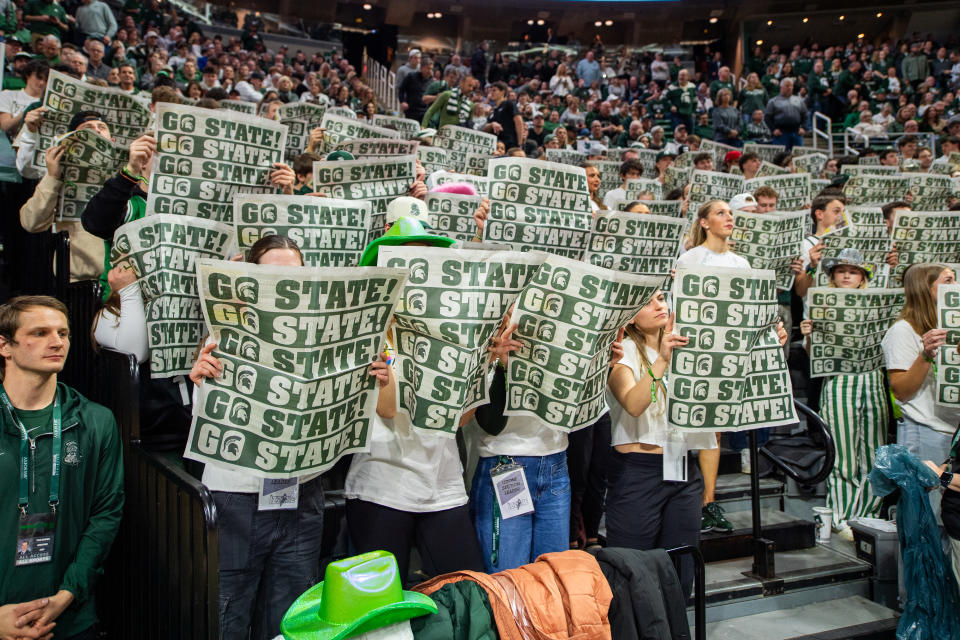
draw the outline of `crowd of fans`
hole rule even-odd
[[[740,148],[746,142],[783,144],[786,150],[773,163],[793,172],[791,148],[802,145],[814,112],[824,113],[866,139],[861,155],[880,155],[880,163],[924,173],[960,150],[960,54],[930,40],[890,43],[756,48],[737,79],[720,52],[701,52],[691,61],[607,50],[598,39],[580,54],[553,47],[531,52],[489,52],[485,43],[469,54],[431,57],[411,49],[395,73],[400,114],[421,124],[420,143],[428,145],[439,126],[454,125],[486,131],[498,137],[497,156],[544,157],[547,149],[587,149],[587,156],[620,160],[623,181],[642,176],[665,182],[667,166],[679,155],[692,152],[695,168],[755,175],[762,163],[756,154],[731,151],[719,167],[711,153],[697,153],[705,139]],[[278,105],[299,101],[349,108],[363,121],[386,110],[349,61],[339,55],[267,48],[257,19],[246,21],[240,38],[207,37],[200,26],[159,0],[128,0],[117,12],[100,0],[69,6],[46,0],[0,0],[0,32],[4,36],[7,59],[0,99],[0,127],[15,150],[21,182],[5,189],[6,205],[21,213],[3,221],[7,270],[22,271],[27,259],[15,239],[52,228],[62,176],[57,146],[47,151],[45,169],[29,161],[43,114],[41,104],[50,68],[94,85],[114,87],[152,103],[189,101],[214,109],[225,99],[256,103],[259,113],[271,118]],[[661,293],[633,321],[610,381],[611,415],[578,434],[530,434],[531,424],[494,415],[499,431],[488,431],[486,474],[508,446],[520,447],[512,454],[560,470],[558,520],[543,545],[586,547],[603,545],[599,527],[607,494],[607,531],[619,545],[660,545],[670,526],[696,541],[699,531],[733,529],[714,499],[719,452],[714,434],[698,434],[699,465],[681,491],[656,498],[676,511],[654,526],[637,520],[642,505],[625,487],[650,483],[663,490],[663,478],[629,466],[664,446],[637,433],[666,436],[666,418],[643,413],[658,403],[656,391],[674,348],[686,344],[666,329],[667,300]],[[353,467],[382,465],[394,471],[417,463],[435,474],[423,482],[447,501],[440,505],[415,495],[402,507],[383,498],[415,491],[376,473],[356,481],[373,499],[358,489],[346,517],[365,524],[368,547],[427,545],[433,553],[422,557],[428,569],[499,569],[528,557],[503,550],[503,563],[490,559],[489,535],[471,535],[494,523],[470,522],[455,443],[397,429],[385,451],[355,456]],[[925,459],[944,460],[951,443],[944,433],[954,425],[933,407],[930,374],[934,353],[946,340],[916,309],[929,308],[931,287],[954,281],[952,269],[939,265],[908,270],[906,311],[884,344],[892,394],[904,403],[903,440]],[[101,279],[117,294],[106,299],[94,337],[103,346],[116,346],[124,338],[111,330],[140,298],[133,274],[104,263],[104,242],[135,209],[142,215],[146,194],[141,183],[157,145],[148,133],[130,144],[129,163],[89,202],[81,224],[64,225],[72,240],[71,279]],[[793,290],[781,292],[781,344],[795,327],[808,336],[812,327],[791,316],[791,298],[802,298],[813,281],[823,248],[819,239],[843,216],[842,168],[857,157],[829,157],[814,177],[836,181],[810,202],[811,231],[795,264]],[[236,597],[221,610],[223,628],[245,636],[253,615],[251,603],[269,599],[268,628],[274,629],[286,603],[317,577],[299,574],[271,595],[258,594],[242,557],[247,540],[228,523],[221,535],[231,563],[221,562],[221,588]],[[768,187],[726,202],[712,201],[693,214],[694,228],[678,264],[750,268],[729,246],[732,209],[762,212],[776,210],[777,193]],[[878,370],[848,387],[849,380],[828,381],[820,407],[837,429],[866,429],[875,449],[885,431],[889,398]],[[865,488],[858,452],[842,451],[831,497],[837,529],[849,536],[848,518],[876,514],[878,505]],[[277,165],[270,180],[283,193],[312,194],[311,174],[324,134],[318,129],[292,167]],[[871,275],[857,255],[825,269],[835,286],[865,286]],[[0,318],[0,349],[12,350],[20,316],[39,308],[56,315],[62,308],[37,300]],[[293,241],[275,238],[261,248],[260,264],[302,265],[302,257]],[[244,493],[246,478],[208,470],[203,477],[217,495]],[[585,168],[594,210],[613,209],[620,192],[599,193],[599,169],[588,163]],[[111,136],[101,114],[82,111],[69,126]],[[190,377],[199,385],[220,366],[206,345]],[[300,499],[310,498],[312,523],[322,522],[322,489],[305,481]],[[850,406],[858,410],[866,397],[876,411],[866,426],[849,423]],[[657,149],[656,174],[645,176],[635,149]],[[38,635],[56,618],[46,603],[35,606]],[[392,377],[385,358],[370,371],[384,387]],[[163,419],[188,425],[191,411],[182,404]],[[407,195],[421,199],[427,189],[421,168]],[[891,222],[910,202],[888,202],[883,216]],[[221,511],[249,517],[248,505],[230,504]],[[487,213],[483,204],[475,215],[479,239]],[[513,344],[505,332],[499,348],[505,361]],[[74,596],[50,595],[55,606],[69,606]],[[915,134],[934,134],[935,145],[923,147]],[[664,199],[687,200],[690,193],[681,187]],[[148,360],[145,336],[133,353]],[[303,553],[308,556],[320,545],[317,532]],[[402,419],[378,405],[382,420]],[[646,206],[638,201],[628,209],[642,214]],[[181,400],[173,383],[164,393]],[[410,560],[397,552],[404,574]],[[291,564],[310,564],[298,555]],[[887,262],[897,265],[895,249]]]

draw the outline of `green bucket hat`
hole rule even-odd
[[[402,217],[397,220],[384,235],[370,242],[364,250],[359,262],[359,266],[376,266],[380,245],[394,246],[406,244],[412,242],[424,242],[431,246],[449,247],[456,242],[453,238],[437,235],[428,234],[420,220],[410,217]]]
[[[337,640],[354,636],[412,618],[437,612],[437,606],[431,598],[419,593],[402,590],[396,558],[388,551],[374,551],[331,563],[326,568],[324,581],[310,588],[293,603],[284,616],[281,623],[282,636],[287,640]]]

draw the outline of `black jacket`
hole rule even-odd
[[[137,196],[146,201],[147,193],[131,181],[118,174],[105,182],[103,186],[89,201],[81,216],[82,227],[88,232],[107,241],[112,241],[116,229],[124,223],[127,212],[127,206],[132,197]]]
[[[686,598],[682,591],[674,566],[667,553],[661,549],[645,551],[622,548],[605,548],[591,551],[595,556],[613,592],[609,613],[612,636],[618,640],[690,640],[690,632],[686,614]]]

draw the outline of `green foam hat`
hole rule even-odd
[[[413,242],[423,242],[431,246],[449,247],[456,242],[453,238],[437,235],[428,234],[421,221],[411,217],[401,217],[383,235],[370,242],[364,250],[359,262],[359,266],[375,266],[377,262],[379,247],[383,245],[394,246],[402,245]]]
[[[331,563],[326,568],[324,581],[310,588],[293,603],[284,616],[281,623],[282,636],[287,640],[337,640],[358,635],[412,618],[437,612],[437,606],[431,598],[419,593],[402,590],[396,558],[388,551],[374,551]]]
[[[354,156],[349,152],[344,150],[337,150],[328,154],[325,158],[326,161],[332,161],[355,160]]]

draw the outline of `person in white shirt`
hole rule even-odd
[[[733,231],[734,223],[732,211],[728,203],[721,200],[712,200],[701,206],[694,221],[691,233],[692,248],[680,256],[677,261],[677,267],[688,265],[696,265],[750,269],[751,265],[746,259],[732,252],[729,248],[728,240]],[[723,515],[723,509],[714,501],[719,462],[719,449],[702,450],[699,456],[699,465],[704,477],[703,503],[701,531],[719,530],[731,531],[734,527]],[[785,344],[788,337],[782,323],[778,323],[777,330],[781,345]]]
[[[937,290],[940,284],[953,284],[956,279],[952,269],[942,264],[913,264],[904,272],[903,279],[906,301],[898,320],[887,332],[883,339],[882,344],[891,390],[901,409],[901,417],[897,431],[897,443],[905,446],[919,458],[942,462],[948,455],[952,436],[960,419],[960,410],[935,403],[936,381],[935,364],[938,350],[946,344],[946,330],[937,327]]]
[[[264,77],[261,72],[256,71],[251,73],[248,80],[243,80],[237,83],[235,87],[240,96],[240,99],[250,102],[259,103],[263,97],[262,89]]]
[[[641,163],[637,160],[628,160],[620,164],[619,173],[622,181],[622,186],[612,189],[605,194],[603,201],[605,208],[611,210],[615,210],[617,202],[622,201],[626,199],[626,187],[628,179],[634,179],[642,177],[643,168]]]
[[[41,101],[44,93],[49,72],[49,66],[44,60],[34,59],[24,67],[23,74],[26,85],[24,89],[0,91],[0,127],[12,141],[23,123],[26,107],[35,102]]]
[[[254,640],[272,637],[280,627],[283,615],[296,598],[317,582],[323,527],[323,492],[319,473],[299,477],[299,495],[296,509],[258,510],[258,496],[263,490],[263,480],[244,471],[206,464],[202,481],[212,493],[218,514],[220,600],[220,629],[222,638],[249,638],[251,626],[255,631]],[[295,242],[284,236],[272,235],[261,238],[248,252],[248,263],[295,267],[303,265],[302,255]],[[391,367],[385,356],[371,364],[369,371],[380,387],[376,411],[380,418],[391,419],[396,411],[395,381]],[[224,366],[211,353],[217,344],[207,341],[191,371],[190,378],[198,387],[207,378],[220,377]]]
[[[687,468],[687,481],[664,481],[664,450],[671,442],[682,443],[685,450],[716,450],[719,442],[712,432],[683,433],[670,428],[667,419],[668,396],[666,383],[673,349],[687,346],[689,339],[673,333],[673,319],[664,293],[658,290],[647,304],[622,331],[622,344],[618,358],[615,350],[608,381],[607,402],[610,409],[612,442],[606,506],[607,546],[640,549],[669,548],[686,544],[696,547],[700,541],[700,533],[703,479],[691,456],[674,462]],[[682,567],[681,580],[685,595],[689,594],[693,576],[691,563]]]

